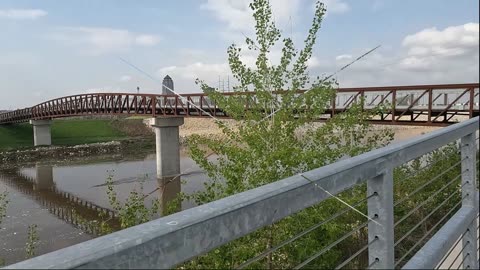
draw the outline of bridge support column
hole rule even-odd
[[[47,145],[51,145],[51,125],[52,121],[49,119],[45,120],[30,120],[30,124],[34,125],[33,126],[34,136],[34,146]]]
[[[46,190],[50,189],[53,185],[53,170],[51,165],[36,165],[36,170],[35,189],[42,190]]]
[[[151,119],[151,126],[154,128],[156,136],[156,152],[157,174],[157,178],[161,179],[166,177],[178,175],[180,172],[180,151],[179,128],[184,122],[184,117],[176,117],[174,118],[155,118]]]

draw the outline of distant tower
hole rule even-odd
[[[137,95],[139,93],[140,89],[137,85]]]
[[[172,90],[174,90],[174,86],[172,78],[168,75],[163,79],[162,86],[162,94],[165,95],[174,95],[174,93],[170,90]],[[171,89],[167,89],[167,87]]]

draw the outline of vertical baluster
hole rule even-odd
[[[475,214],[479,211],[478,207],[476,180],[476,142],[475,133],[471,133],[461,138],[461,155],[462,161],[461,165],[462,169],[462,198],[464,198],[462,202],[462,207],[470,207],[475,209]],[[470,269],[479,269],[477,254],[477,220],[476,215],[468,227],[462,240],[462,246],[465,247],[463,251],[463,269],[469,268]]]
[[[389,167],[385,172],[367,181],[367,191],[368,195],[377,194],[367,200],[368,209],[368,216],[376,221],[377,223],[371,221],[368,225],[368,241],[371,243],[368,249],[369,257],[369,264],[376,269],[394,269],[394,243],[393,188],[393,170]]]

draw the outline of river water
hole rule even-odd
[[[151,204],[152,200],[160,200],[160,212],[165,211],[165,205],[181,191],[188,194],[202,189],[207,177],[193,160],[185,155],[181,154],[181,171],[186,174],[172,181],[156,180],[156,167],[155,154],[151,153],[140,157],[125,157],[121,160],[109,159],[98,161],[93,157],[81,162],[69,163],[61,162],[43,163],[27,166],[19,166],[9,169],[0,169],[0,193],[7,189],[9,202],[7,209],[7,214],[0,226],[0,258],[5,260],[6,265],[25,259],[25,246],[28,234],[28,226],[33,224],[37,225],[39,241],[36,251],[37,255],[46,253],[94,238],[98,235],[98,226],[91,224],[91,220],[108,219],[110,227],[119,228],[118,218],[108,218],[113,212],[107,197],[105,182],[109,176],[113,177],[116,191],[120,200],[125,200],[131,191],[135,188],[139,189],[139,181],[143,182],[143,194],[152,193],[146,198],[147,204]],[[395,141],[403,140],[433,130],[432,128],[418,128],[412,129],[396,130]],[[185,209],[195,205],[190,202],[184,202],[181,207]],[[101,212],[107,213],[104,217],[99,217]]]
[[[0,258],[4,259],[7,265],[24,259],[28,233],[28,226],[33,224],[37,225],[39,242],[36,254],[42,254],[75,244],[92,238],[98,235],[98,226],[88,225],[85,221],[99,220],[102,211],[110,215],[112,211],[106,192],[105,180],[109,177],[113,177],[114,186],[120,200],[125,200],[135,187],[138,191],[140,187],[139,181],[143,183],[143,194],[151,193],[146,200],[147,205],[156,199],[160,202],[160,213],[165,210],[166,203],[172,199],[180,192],[191,193],[197,190],[201,190],[207,178],[193,160],[185,156],[181,156],[181,169],[186,174],[171,181],[157,180],[155,154],[149,154],[141,158],[131,158],[127,161],[104,161],[85,164],[86,160],[81,163],[64,164],[44,163],[33,166],[0,170],[0,193],[8,189],[8,200],[7,215],[0,226]],[[117,218],[111,218],[110,225],[115,228],[120,227]],[[185,209],[193,206],[192,202],[184,202],[181,207]]]

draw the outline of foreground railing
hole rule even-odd
[[[479,127],[479,116],[407,141],[391,145],[257,188],[69,247],[9,266],[7,268],[171,268],[209,252],[267,226],[281,222],[287,217],[294,220],[299,217],[295,214],[332,201],[339,202],[330,195],[338,195],[346,202],[351,191],[362,194],[363,199],[356,202],[348,202],[349,206],[333,209],[333,213],[306,226],[285,236],[248,259],[243,259],[228,267],[241,268],[259,268],[272,266],[272,259],[269,255],[281,251],[290,244],[335,221],[336,228],[346,224],[337,238],[327,239],[319,246],[289,261],[289,267],[317,267],[329,252],[340,244],[347,251],[354,246],[360,248],[340,254],[337,268],[379,268],[388,269],[401,267],[410,268],[433,268],[446,263],[444,257],[457,257],[453,263],[463,268],[478,269],[477,241],[478,192],[476,186],[476,170],[477,140],[475,134]],[[434,150],[446,148],[460,139],[460,153],[454,151],[452,155],[435,156]],[[436,157],[435,162],[420,162],[407,168],[405,164],[425,155]],[[340,220],[349,212],[363,212],[347,224]],[[433,175],[425,174],[432,168],[441,168]],[[449,251],[461,242],[461,251]],[[316,239],[323,236],[319,233],[309,238]],[[258,248],[252,244],[250,249]]]

